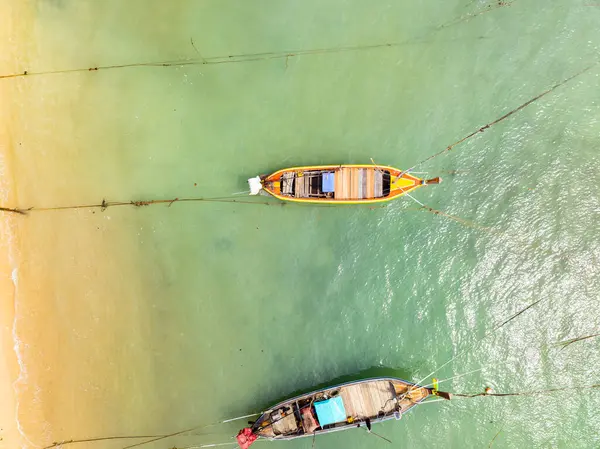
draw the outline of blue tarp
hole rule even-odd
[[[334,192],[334,173],[330,172],[323,173],[322,191],[325,193],[329,193]]]
[[[322,427],[326,425],[341,422],[345,422],[347,418],[345,408],[341,396],[336,396],[336,397],[323,401],[314,403],[315,408],[319,424]]]

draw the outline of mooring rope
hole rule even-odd
[[[100,437],[80,439],[73,439],[54,442],[50,445],[43,447],[43,449],[50,449],[55,447],[60,446],[71,444],[102,441],[117,440],[132,439],[149,438],[153,438],[161,435],[137,435],[131,436],[127,436],[114,436]]]
[[[407,192],[403,193],[410,198],[420,206],[419,210],[424,210],[431,213],[435,215],[439,215],[457,222],[465,226],[481,230],[488,233],[497,233],[488,227],[480,225],[472,221],[464,219],[430,207],[424,204],[411,195]]]
[[[276,52],[266,52],[239,54],[235,54],[223,56],[192,58],[177,60],[125,63],[127,64],[97,66],[82,68],[75,68],[55,70],[37,71],[26,70],[19,73],[0,75],[0,79],[37,76],[43,75],[77,73],[78,72],[94,72],[102,70],[108,70],[141,67],[180,67],[194,65],[213,65],[279,59],[284,59],[306,55],[326,54],[370,50],[382,48],[390,48],[397,47],[409,44],[410,42],[405,41],[401,42],[392,42],[360,45],[308,49],[301,49]],[[192,45],[197,52],[197,50],[192,41]]]
[[[462,377],[473,373],[478,372],[484,369],[483,367],[464,373],[448,378],[441,380],[437,380],[436,383],[438,385],[442,383]],[[423,385],[423,387],[427,388],[432,387],[434,386],[433,382],[432,384]]]
[[[419,162],[408,169],[401,172],[401,175],[410,172],[417,167],[443,154],[452,150],[456,146],[462,143],[478,134],[483,132],[498,123],[499,123],[525,108],[561,86],[562,86],[590,70],[599,63],[594,63],[566,79],[558,83],[514,109],[505,114],[499,118],[481,127],[459,140],[440,151]]]
[[[517,0],[507,1],[499,0],[492,3],[493,4],[488,4],[486,8],[480,11],[473,13],[467,15],[456,19],[452,21],[439,26],[437,29],[440,30],[460,23],[465,22],[474,18],[490,12],[496,9],[504,7],[510,6]]]
[[[453,356],[440,366],[436,368],[430,373],[418,381],[404,393],[401,399],[405,397],[411,392],[418,388],[422,387],[420,384],[457,359],[473,350],[479,343],[489,336],[531,308],[548,298],[547,297],[536,300],[500,322],[482,336],[477,339],[464,349]]]
[[[68,74],[132,68],[142,68],[179,67],[199,65],[214,65],[285,59],[287,68],[287,59],[308,55],[332,54],[392,48],[410,45],[421,45],[435,41],[431,39],[420,39],[359,45],[353,45],[304,49],[287,50],[275,52],[263,52],[223,55],[224,56],[202,57],[191,38],[191,45],[199,57],[193,57],[174,60],[136,62],[121,64],[112,64],[51,70],[24,70],[20,72],[0,75],[0,79],[6,79],[59,74]],[[446,40],[446,42],[472,40],[472,38],[454,38]]]
[[[247,418],[249,417],[261,415],[264,412],[258,412],[233,418],[206,425],[197,426],[190,429],[183,430],[144,441],[123,447],[122,449],[129,449],[135,447],[137,447],[154,442],[196,430],[203,429],[214,426],[231,422]]]
[[[127,206],[142,207],[160,204],[167,204],[169,207],[175,203],[190,202],[232,203],[239,204],[249,204],[267,206],[285,206],[286,202],[276,202],[249,200],[240,200],[233,196],[223,197],[199,197],[181,198],[177,197],[170,199],[137,200],[123,201],[107,201],[104,199],[99,203],[46,207],[36,207],[20,208],[0,207],[0,211],[22,215],[26,215],[32,212],[84,209],[99,209],[103,211],[110,207]]]
[[[498,393],[489,392],[473,393],[451,393],[452,396],[465,398],[486,397],[486,396],[493,397],[503,397],[526,396],[532,396],[546,394],[550,394],[565,391],[575,391],[592,389],[596,389],[600,388],[600,384],[591,384],[591,385],[568,387],[555,388],[522,392]]]
[[[190,432],[215,426],[228,423],[262,414],[262,412],[254,413],[227,419],[210,424],[197,426],[170,434],[156,435],[138,435],[116,436],[97,437],[78,439],[71,439],[55,442],[41,449],[51,449],[60,446],[79,443],[115,440],[150,438],[150,440],[145,441],[128,446],[125,448],[129,448],[143,445],[151,442],[158,441],[171,437],[181,435]]]
[[[562,346],[561,350],[562,350],[575,343],[581,341],[593,338],[600,336],[600,333],[595,334],[579,337],[574,338],[559,342],[556,343],[555,346]]]

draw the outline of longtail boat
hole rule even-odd
[[[350,204],[375,203],[389,201],[428,184],[438,184],[442,179],[438,177],[428,180],[424,180],[393,167],[377,165],[364,165],[328,165],[297,167],[282,169],[269,175],[257,176],[248,180],[251,195],[257,195],[263,191],[281,200],[308,203]]]
[[[271,440],[289,440],[303,437],[312,436],[359,427],[365,427],[370,431],[371,424],[394,419],[400,420],[402,415],[433,395],[450,399],[450,393],[439,392],[436,388],[427,388],[398,378],[380,377],[346,383],[305,394],[280,402],[261,414],[259,418],[249,427],[243,429],[238,433],[237,440],[240,447],[246,449],[255,441],[260,438]]]

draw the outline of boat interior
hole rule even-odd
[[[415,387],[409,384],[387,380],[374,381],[353,383],[301,397],[285,402],[264,413],[254,425],[255,433],[267,438],[290,438],[348,427],[354,427],[365,421],[389,419],[395,416],[398,420],[401,415],[429,395],[429,390],[422,387]]]
[[[335,169],[325,170],[290,171],[284,172],[279,180],[271,186],[276,193],[293,198],[315,198],[345,200],[351,200],[370,199],[386,197],[390,194],[392,176],[389,170],[377,168],[340,167]]]

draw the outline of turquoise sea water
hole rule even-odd
[[[381,366],[409,380],[430,383],[431,373],[441,379],[480,370],[440,385],[452,392],[481,392],[486,385],[501,393],[598,383],[599,339],[560,348],[554,342],[598,332],[600,174],[599,65],[512,117],[418,169],[445,181],[414,193],[420,202],[466,220],[466,224],[419,210],[409,197],[377,208],[285,206],[209,203],[36,213],[22,220],[22,240],[20,288],[34,296],[33,284],[40,275],[52,280],[52,293],[40,308],[53,326],[53,337],[37,342],[37,354],[57,353],[43,362],[48,375],[64,379],[38,394],[60,394],[46,414],[42,433],[35,422],[25,429],[41,444],[64,439],[109,435],[167,433],[251,412],[296,391]],[[324,49],[331,51],[255,61],[173,67],[137,67],[0,80],[44,95],[23,97],[14,107],[22,126],[11,155],[19,206],[49,206],[192,196],[227,196],[247,189],[246,178],[287,166],[329,163],[381,163],[407,168],[599,60],[600,7],[517,0],[506,6],[481,1],[413,2],[307,1],[303,2],[183,0],[171,1],[36,1],[31,37],[22,42],[23,60],[2,62],[6,72],[45,71],[193,58]],[[520,448],[589,448],[598,446],[600,391],[575,391],[521,398],[478,398],[420,406],[401,420],[373,429],[403,448],[471,447]],[[243,422],[150,445],[155,448],[228,442]],[[357,430],[317,438],[317,448],[386,447],[387,443]],[[494,333],[492,328],[537,299],[541,302]],[[309,447],[311,440],[261,444],[292,449]],[[23,292],[23,326],[41,316],[27,310],[30,299]],[[385,47],[341,51],[335,49],[388,43]],[[126,445],[119,441],[85,446],[116,448]],[[36,241],[56,241],[39,254]],[[74,413],[89,424],[68,425]],[[34,351],[26,361],[36,364]]]

